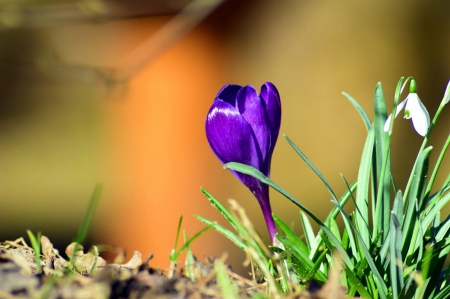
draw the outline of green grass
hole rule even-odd
[[[450,199],[450,173],[440,168],[450,141],[450,135],[440,151],[436,165],[430,165],[430,157],[433,153],[433,147],[428,145],[429,138],[438,119],[450,96],[448,86],[442,101],[431,122],[405,187],[397,186],[390,166],[396,162],[391,159],[391,138],[395,138],[394,131],[395,121],[404,121],[392,116],[389,131],[384,132],[388,108],[380,82],[375,88],[373,105],[374,109],[373,123],[359,104],[349,94],[343,93],[360,114],[368,133],[361,157],[357,179],[352,185],[342,176],[347,191],[339,198],[322,174],[286,134],[286,140],[298,155],[322,181],[331,195],[334,207],[325,219],[321,220],[300,201],[256,169],[240,163],[227,163],[225,168],[252,176],[276,190],[299,208],[304,235],[299,236],[277,216],[273,215],[278,231],[274,244],[262,245],[257,233],[246,222],[247,218],[236,213],[236,202],[229,210],[206,190],[201,189],[207,198],[232,226],[234,232],[200,216],[196,217],[228,238],[240,248],[250,254],[262,281],[267,283],[272,297],[292,292],[292,285],[303,289],[306,282],[312,279],[325,283],[336,266],[332,253],[337,252],[342,260],[342,273],[341,282],[347,289],[347,295],[368,298],[397,299],[450,298],[450,269],[444,269],[445,260],[450,250],[450,216],[442,220],[440,212]],[[413,78],[409,77],[398,82],[391,111],[394,116],[404,88]],[[444,184],[431,194],[439,172],[446,177]],[[348,215],[343,208],[350,199],[355,205],[354,210]],[[343,217],[344,228],[337,227],[336,217]],[[319,226],[319,231],[314,232],[310,220]]]

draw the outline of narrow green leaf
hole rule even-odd
[[[188,248],[191,243],[201,235],[204,233],[213,226],[212,225],[208,225],[196,233],[196,234],[186,241],[176,253],[174,253],[174,260],[176,261],[181,253],[187,248]]]
[[[344,92],[341,93],[351,102],[351,103],[356,109],[362,118],[364,123],[367,130],[368,131],[369,131],[371,124],[371,122],[367,114],[357,101],[352,97],[348,94]]]
[[[183,216],[180,216],[179,220],[176,234],[175,243],[173,248],[169,256],[171,262],[176,262],[175,253],[178,247],[178,241],[181,233],[181,229],[183,220]]]
[[[450,200],[450,192],[443,197],[436,203],[434,203],[434,205],[431,209],[430,211],[425,217],[422,222],[422,229],[425,230],[430,225],[434,218],[440,211]]]
[[[343,247],[342,245],[333,234],[327,227],[323,227],[322,231],[320,232],[322,235],[321,237],[323,241],[330,250],[337,250],[341,257],[345,265],[351,269],[352,271],[356,268],[354,264]]]
[[[346,217],[342,217],[344,221],[345,227],[345,232],[347,233],[349,240],[351,250],[353,255],[358,262],[361,259],[359,254],[357,248],[355,240],[350,223]],[[354,198],[347,181],[343,175],[341,174],[342,179],[343,179],[348,191],[346,192],[350,193],[351,197],[355,203],[355,207],[357,208],[355,199]]]
[[[446,152],[450,144],[450,135],[449,135],[442,149],[435,166],[429,181],[427,187],[425,194],[425,198],[428,198],[429,195],[433,186],[435,180]]]
[[[88,230],[95,214],[100,198],[102,191],[102,186],[98,184],[95,188],[90,201],[89,204],[87,211],[82,222],[80,226],[77,234],[74,240],[74,242],[78,243],[79,244],[83,244],[85,239],[87,235]]]
[[[403,260],[401,254],[401,241],[402,239],[401,226],[399,221],[393,212],[391,215],[390,240],[390,271],[391,277],[390,281],[392,286],[393,298],[395,299],[399,298],[400,291],[403,287],[403,265],[402,267]]]
[[[379,231],[383,231],[384,238],[386,237],[389,229],[390,201],[390,180],[391,176],[390,171],[390,154],[389,147],[390,139],[389,135],[384,132],[384,128],[387,117],[386,103],[382,89],[381,83],[378,83],[375,90],[374,101],[374,118],[375,140],[375,151],[374,156],[376,163],[376,169],[372,169],[372,177],[374,180],[372,188],[377,188],[377,190],[374,194],[376,199],[375,206],[376,219],[373,221],[379,225],[374,225],[374,235],[378,234]]]
[[[326,257],[328,253],[327,250],[324,250],[320,256],[319,256],[315,262],[312,270],[308,273],[307,277],[312,278],[314,274],[315,276],[315,277],[317,280],[319,275],[320,276],[319,279],[323,273],[319,270],[320,268],[323,264]],[[325,278],[325,275],[324,276]]]
[[[426,175],[428,167],[428,158],[431,152],[432,148],[431,146],[420,153],[415,165],[414,172],[410,175],[413,176],[410,192],[406,214],[404,220],[402,229],[404,233],[403,236],[403,248],[402,252],[406,258],[405,248],[411,244],[406,240],[411,240],[412,233],[414,232],[414,228],[417,224],[416,219],[418,217],[417,213],[422,210],[424,205],[423,194],[423,190],[425,183],[426,179]],[[418,204],[418,211],[415,211],[415,207],[416,201]]]
[[[420,154],[416,164],[415,170],[412,175],[414,175],[411,185],[410,194],[410,198],[418,200],[419,206],[419,211],[425,210],[426,201],[424,198],[424,191],[427,178],[429,163],[429,157],[433,148],[434,147],[429,147],[424,149]]]
[[[354,225],[353,225],[348,216],[343,209],[336,200],[331,201],[338,207],[342,214],[342,215],[346,217],[353,227],[353,228],[358,239],[361,244],[361,246],[360,246],[364,253],[364,255],[374,276],[374,279],[378,289],[380,290],[380,294],[379,292],[381,298],[386,299],[387,289],[387,287],[378,269],[375,264],[374,260],[372,258],[368,249],[369,248],[365,246],[364,241],[361,235]]]
[[[344,267],[345,274],[347,275],[349,286],[351,286],[355,288],[359,294],[361,298],[375,298],[369,294],[363,283],[359,280],[354,271],[346,267]]]
[[[195,281],[195,277],[196,279],[194,268],[195,258],[189,245],[188,247],[187,245],[186,250],[185,268],[186,276],[189,278],[193,281]],[[187,242],[189,239],[187,235],[186,231],[183,231],[184,242]]]
[[[41,273],[42,269],[41,260],[41,232],[38,232],[36,237],[30,230],[27,230],[27,233],[31,243],[33,249],[35,254],[35,260],[38,273]]]
[[[322,181],[326,187],[333,199],[337,200],[337,198],[334,192],[329,184],[324,177],[320,172],[295,144],[293,142],[287,135],[284,135],[288,142],[295,151],[316,174]],[[339,201],[342,206],[344,206],[352,194],[356,189],[357,185],[356,181],[347,192],[341,197],[340,201]],[[328,216],[327,219],[331,216],[331,217],[336,218],[339,212],[339,210],[335,207],[334,207],[331,212]],[[312,218],[315,220],[313,217]]]
[[[239,221],[221,204],[219,200],[218,200],[204,188],[201,188],[201,192],[205,195],[212,205],[218,212],[222,214],[224,218],[228,221],[237,232],[241,234],[247,235],[245,229]]]
[[[309,216],[320,226],[323,227],[325,226],[323,222],[305,206],[288,193],[275,183],[269,179],[262,173],[258,170],[250,166],[239,163],[231,162],[224,165],[224,168],[231,169],[244,174],[247,174],[255,178],[268,185],[283,195],[292,202],[300,208]]]
[[[352,268],[354,267],[353,263],[348,256],[345,250],[339,242],[325,225],[319,218],[287,192],[268,178],[258,170],[250,166],[244,164],[232,162],[224,165],[226,169],[228,168],[236,171],[241,173],[250,175],[255,178],[268,185],[283,195],[300,208],[319,225],[326,235],[328,236],[329,240],[323,241],[328,245],[333,246],[329,249],[335,248],[338,250],[342,257],[345,264]],[[345,203],[351,195],[347,192],[345,197],[341,201]],[[356,183],[352,187],[356,187]]]
[[[403,205],[403,196],[401,190],[400,190],[396,193],[396,197],[395,197],[392,211],[400,223],[404,222],[403,221],[403,214],[404,210]]]
[[[442,289],[434,298],[435,299],[445,299],[450,298],[450,285],[448,285]]]
[[[321,173],[303,153],[293,142],[287,135],[284,135],[288,142],[295,151],[316,174],[322,181],[325,185],[331,195],[333,199],[337,200],[337,198],[334,192],[329,184]]]
[[[280,219],[274,215],[273,216],[275,223],[280,230],[293,245],[294,246],[301,250],[304,254],[308,256],[310,252],[308,248],[297,235],[293,232],[291,228],[287,225]]]
[[[441,188],[440,190],[433,195],[428,198],[428,203],[426,208],[424,212],[425,215],[429,215],[428,214],[432,208],[436,206],[436,205],[440,200],[443,195],[449,190],[450,190],[450,173],[449,173],[446,179]]]
[[[307,216],[301,211],[300,212],[300,216],[304,234],[305,236],[306,242],[311,253],[315,252],[318,245],[318,243],[310,222]],[[311,254],[310,253],[310,258],[312,258]],[[318,237],[320,238],[319,234]]]
[[[369,248],[370,246],[370,233],[368,223],[369,216],[368,213],[369,201],[368,203],[369,192],[369,188],[370,172],[372,160],[372,153],[374,145],[374,128],[375,127],[371,126],[365,143],[358,173],[358,187],[356,191],[356,205],[357,211],[355,215],[356,223],[359,232],[366,247]],[[374,222],[374,227],[376,224]]]
[[[198,215],[194,215],[197,219],[211,227],[230,240],[237,246],[244,251],[248,250],[247,249],[247,245],[242,241],[243,240],[227,229],[223,227],[215,222]]]
[[[329,227],[330,230],[339,242],[342,243],[342,240],[340,234],[339,228],[337,223],[335,219],[334,218],[330,218]]]
[[[300,264],[304,267],[302,268],[301,269],[301,273],[298,274],[302,277],[301,278],[306,280],[311,278],[311,275],[309,278],[308,275],[313,272],[312,271],[315,267],[314,268],[314,263],[309,259],[308,255],[303,252],[303,251],[287,238],[280,235],[276,235],[276,237],[285,247],[289,249],[295,257],[296,258],[300,261]],[[320,281],[326,281],[326,277],[322,272],[318,271],[315,273],[319,278]]]
[[[450,225],[450,214],[442,224],[441,224],[435,237],[435,240],[438,242],[442,240],[448,236],[450,232],[449,233]]]

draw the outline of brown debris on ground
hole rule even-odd
[[[189,298],[193,299],[208,298],[267,298],[267,287],[263,284],[258,284],[254,281],[241,277],[224,266],[221,260],[213,260],[205,263],[195,262],[196,274],[194,281],[185,276],[182,269],[173,265],[168,274],[148,266],[151,255],[144,263],[140,253],[136,251],[130,261],[123,263],[123,254],[118,256],[114,262],[108,264],[104,259],[99,256],[96,248],[90,252],[84,253],[83,248],[80,244],[72,243],[66,248],[66,253],[72,261],[65,260],[46,237],[42,235],[41,271],[36,262],[33,249],[21,238],[14,241],[7,241],[0,244],[0,298],[42,298],[57,299],[74,298],[93,299],[108,298],[112,299],[133,298]],[[347,298],[344,291],[340,288],[334,288],[330,283],[309,293],[303,292],[286,296],[285,298],[323,299],[328,298],[342,299]],[[225,288],[218,283],[219,277],[225,273],[229,286]]]

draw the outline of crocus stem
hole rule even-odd
[[[268,229],[271,240],[273,241],[276,232],[276,228],[274,220],[272,216],[272,212],[269,198],[268,187],[266,184],[261,192],[255,192],[255,195],[258,200],[259,203]]]

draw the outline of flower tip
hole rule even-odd
[[[413,79],[412,78],[409,86],[409,89],[410,93],[417,93],[417,85],[415,80]]]
[[[445,91],[443,100],[444,104],[444,105],[450,102],[450,80],[448,83]]]

